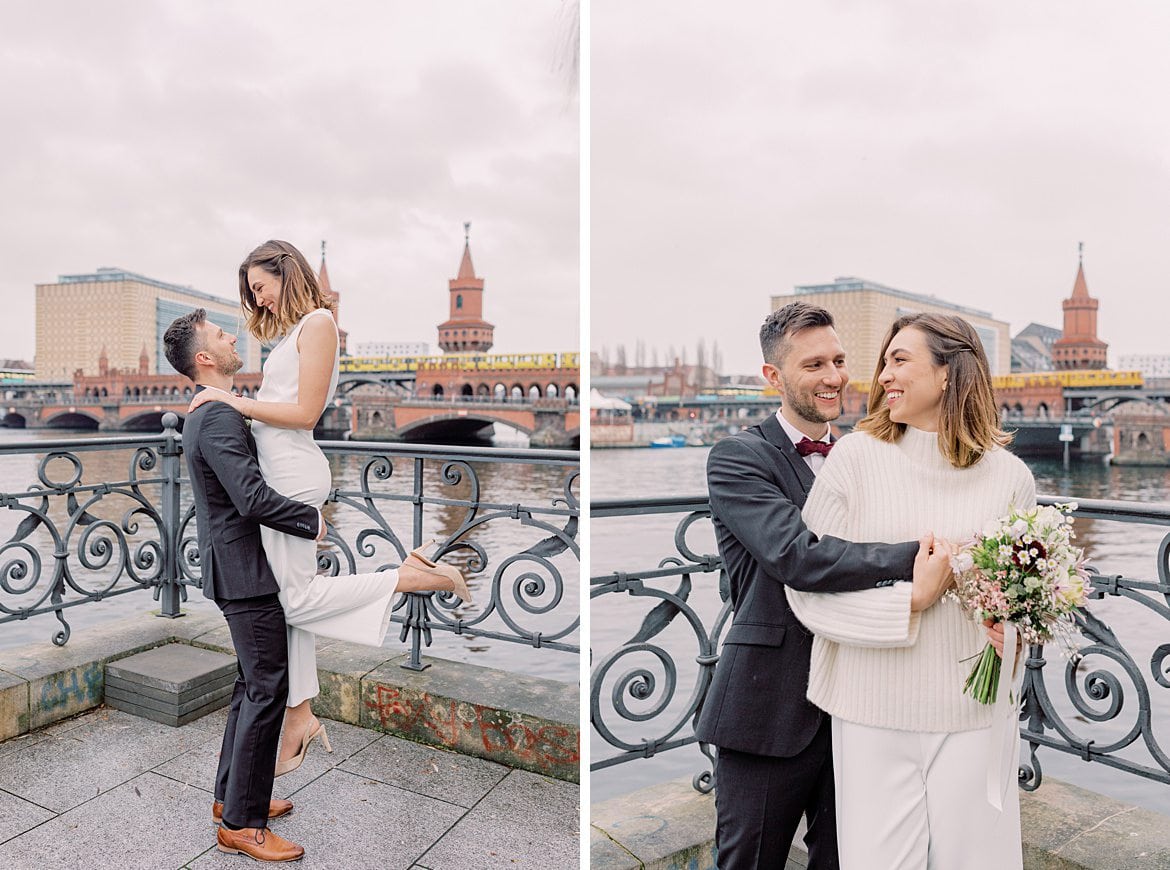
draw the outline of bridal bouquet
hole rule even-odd
[[[1075,503],[1020,511],[1013,509],[1007,516],[991,523],[951,560],[957,579],[955,592],[962,605],[978,618],[1013,623],[1025,644],[1041,644],[1073,630],[1072,612],[1086,603],[1089,584],[1082,550],[1072,545],[1071,513],[1076,507]],[[999,681],[1001,660],[989,642],[966,680],[964,691],[983,704],[994,703]]]

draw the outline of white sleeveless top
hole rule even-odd
[[[331,476],[327,459],[314,441],[312,430],[280,428],[257,421],[253,421],[252,432],[256,441],[260,468],[267,484],[283,495],[319,507],[331,488]],[[316,309],[303,317],[270,352],[263,368],[263,382],[256,394],[257,401],[284,403],[296,403],[298,399],[300,358],[297,342],[304,323],[313,316],[326,316],[336,326],[331,312],[326,309]],[[339,372],[338,356],[335,351],[327,396],[332,399],[337,387]]]

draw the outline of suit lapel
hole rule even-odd
[[[815,481],[815,475],[804,460],[797,452],[791,440],[773,414],[769,415],[761,424],[761,430],[766,440],[774,446],[779,449],[791,466],[802,486],[806,496]]]

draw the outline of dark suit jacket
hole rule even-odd
[[[728,575],[734,618],[724,637],[722,652],[696,726],[698,740],[721,747],[760,755],[790,757],[802,751],[813,738],[824,714],[806,699],[812,636],[796,619],[783,592],[786,585],[804,591],[842,592],[855,591],[911,578],[918,544],[851,543],[832,537],[818,538],[805,527],[800,513],[815,477],[774,415],[759,424],[715,444],[710,453],[707,467],[709,496],[718,545]]]
[[[207,402],[188,416],[183,429],[183,448],[188,467],[196,513],[204,596],[212,599],[231,600],[277,593],[279,588],[260,542],[260,525],[303,538],[316,538],[320,526],[317,508],[287,498],[272,490],[264,481],[257,462],[255,442],[241,414],[222,402]]]

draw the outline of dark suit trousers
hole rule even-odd
[[[832,763],[831,720],[826,715],[811,743],[795,757],[783,758],[720,749],[716,760],[717,862],[719,870],[783,870],[801,815],[808,815],[808,830],[804,839],[809,851],[809,870],[836,870],[839,866],[836,841],[835,799]]]
[[[266,828],[273,785],[279,738],[288,692],[286,621],[276,594],[252,598],[216,601],[227,621],[238,659],[238,672],[221,750],[215,785],[215,799],[224,803],[223,819],[235,827]]]

